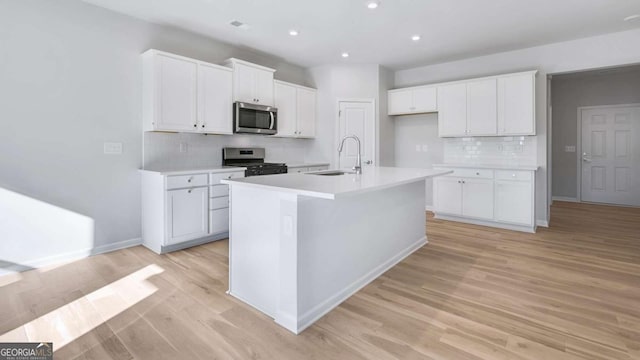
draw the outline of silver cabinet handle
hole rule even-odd
[[[191,183],[193,178],[191,177],[186,181],[189,183]]]
[[[372,162],[371,160],[367,160],[366,159],[365,164],[369,165],[373,163]]]
[[[193,189],[189,189],[188,192],[188,193],[192,193]]]
[[[478,172],[476,172],[476,175],[479,176],[481,174]]]
[[[233,176],[234,175],[228,175],[227,179],[231,179]]]

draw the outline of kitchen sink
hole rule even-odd
[[[312,175],[331,176],[335,176],[351,174],[355,174],[355,172],[346,171],[338,170],[329,170],[327,171],[310,172],[305,174]]]

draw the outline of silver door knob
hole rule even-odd
[[[584,152],[582,158],[583,162],[590,162],[593,160],[589,157],[588,153]]]
[[[371,160],[367,160],[366,159],[365,164],[370,165],[372,164],[372,161]]]

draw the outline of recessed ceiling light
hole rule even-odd
[[[297,30],[293,29],[289,31],[289,35],[294,36],[296,36],[300,33]]]
[[[340,55],[344,58],[348,58],[349,57],[349,53],[345,52],[344,52]]]
[[[631,21],[635,20],[640,19],[640,14],[635,14],[630,16],[629,16],[625,18],[624,17],[624,21]]]
[[[419,41],[421,39],[420,35],[413,35],[411,38],[411,40],[415,41]]]
[[[379,5],[379,1],[370,1],[367,3],[367,7],[370,9],[376,9]]]

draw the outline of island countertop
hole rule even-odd
[[[331,176],[316,175],[327,171],[322,171],[307,173],[295,173],[260,176],[237,179],[222,180],[221,182],[229,185],[262,188],[266,190],[285,192],[305,196],[328,199],[333,199],[396,186],[447,174],[452,173],[452,170],[443,170],[412,168],[380,167],[364,167],[361,175],[351,174]]]

